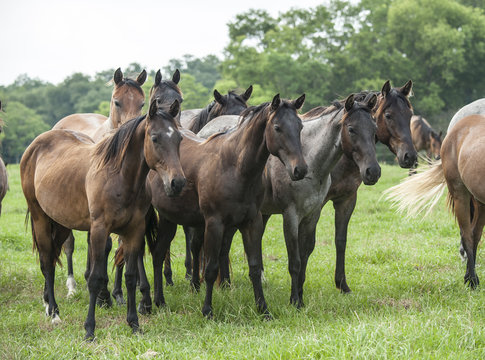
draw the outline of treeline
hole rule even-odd
[[[209,102],[214,88],[222,92],[232,89],[245,89],[252,83],[254,90],[250,103],[255,104],[268,101],[276,92],[287,98],[295,98],[302,93],[308,94],[304,110],[320,105],[327,105],[333,100],[361,90],[379,90],[388,78],[394,86],[400,86],[410,79],[414,81],[414,96],[411,100],[416,114],[422,114],[437,129],[446,130],[449,119],[459,107],[485,95],[485,23],[485,0],[410,0],[406,1],[384,0],[363,0],[357,4],[351,4],[346,1],[332,0],[328,4],[309,9],[290,10],[273,17],[263,10],[250,10],[237,16],[228,26],[230,40],[221,60],[212,54],[202,59],[187,55],[180,59],[173,59],[163,68],[164,76],[170,76],[177,67],[182,73],[181,87],[184,94],[183,109],[203,107]],[[93,78],[80,73],[73,74],[57,85],[22,75],[10,86],[0,86],[0,95],[5,111],[1,116],[6,124],[2,138],[2,155],[7,162],[18,162],[25,148],[37,134],[50,128],[65,115],[81,112],[95,112],[108,115],[111,87],[108,83],[114,72],[114,68],[100,72]],[[142,70],[141,64],[132,64],[122,71],[133,76]],[[147,95],[157,69],[147,69],[150,76],[144,87]]]

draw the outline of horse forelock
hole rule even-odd
[[[128,78],[123,78],[119,83],[115,85],[113,92],[115,92],[119,89],[120,89],[125,85],[126,85],[131,88],[134,88],[140,92],[140,94],[144,96],[144,92],[140,84],[135,80]]]
[[[380,105],[377,111],[381,110],[381,112],[399,102],[400,101],[404,102],[405,105],[413,112],[413,108],[411,103],[408,98],[395,88],[392,88],[388,94],[387,96],[383,97],[382,103]]]
[[[111,172],[119,172],[129,144],[138,126],[147,117],[146,114],[137,118],[130,120],[122,125],[110,136],[104,139],[96,145],[92,161],[96,169],[99,170],[105,167],[111,167]]]

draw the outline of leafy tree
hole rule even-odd
[[[184,100],[182,104],[182,109],[185,110],[186,109],[201,108],[206,106],[208,102],[207,100],[210,96],[210,91],[200,83],[196,81],[195,77],[189,74],[182,74],[181,79],[179,85],[183,92],[184,96]]]
[[[2,136],[2,154],[7,163],[18,163],[25,149],[32,141],[36,136],[45,131],[49,130],[49,126],[43,122],[41,117],[32,110],[28,108],[20,102],[12,101],[5,105],[5,112],[2,116],[6,125],[4,126]]]

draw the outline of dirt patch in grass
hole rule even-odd
[[[399,299],[389,298],[386,298],[382,299],[374,300],[373,302],[378,305],[382,307],[390,307],[407,310],[414,309],[421,311],[422,309],[420,304],[416,301],[412,299]]]

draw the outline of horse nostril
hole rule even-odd
[[[183,178],[174,178],[171,182],[171,187],[173,192],[177,194],[180,193],[180,192],[185,185],[186,181],[186,179],[182,177]]]
[[[306,175],[307,171],[307,167],[305,166],[295,166],[293,174],[295,179],[301,179]]]

